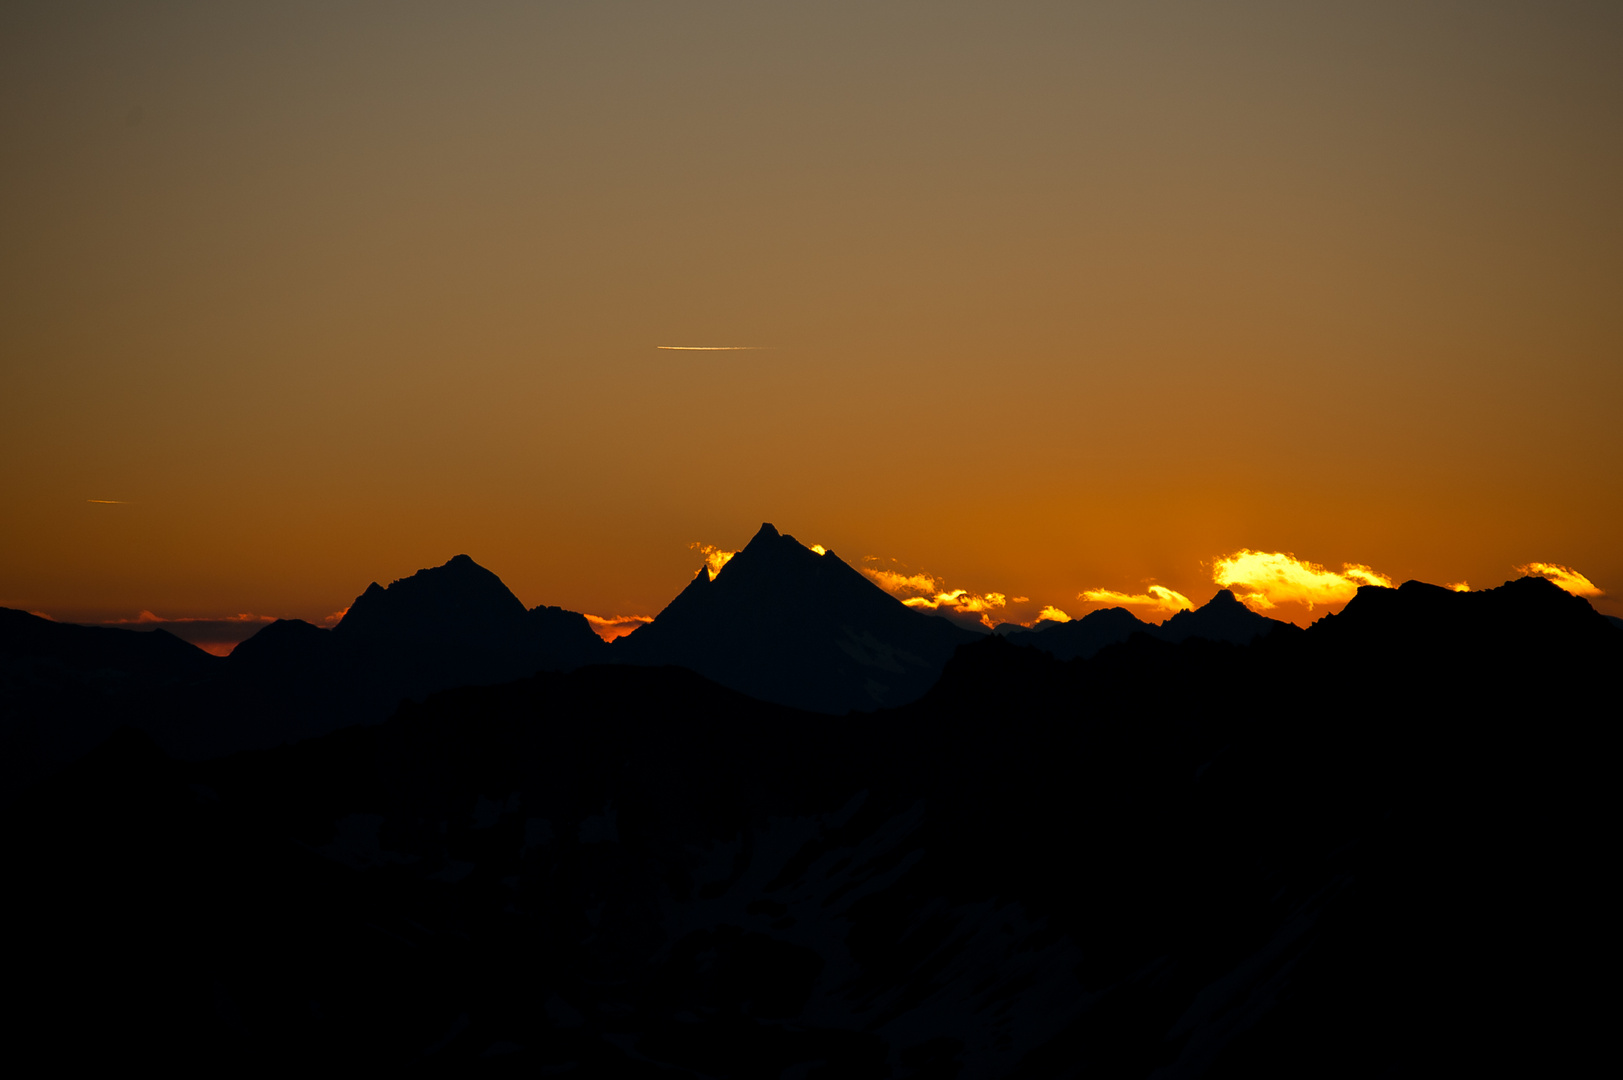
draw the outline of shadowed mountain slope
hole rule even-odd
[[[10,919],[37,946],[16,957],[12,1053],[87,1066],[150,1062],[284,1072],[319,1060],[415,1069],[599,1076],[1178,1077],[1426,1076],[1529,1065],[1564,1076],[1605,1048],[1608,1007],[1592,976],[1610,967],[1610,728],[1593,708],[1593,685],[1616,686],[1623,633],[1546,582],[1531,579],[1473,595],[1421,586],[1363,590],[1341,615],[1243,647],[1193,638],[1176,645],[1142,635],[1074,664],[986,636],[958,651],[931,692],[903,708],[836,718],[761,703],[674,668],[599,667],[435,695],[378,725],[214,762],[178,763],[126,732],[0,820],[11,868]]]
[[[758,699],[834,714],[898,704],[918,698],[932,685],[955,648],[981,636],[909,609],[831,553],[819,555],[765,523],[746,547],[725,564],[713,581],[705,569],[650,623],[615,641],[608,654],[615,663],[683,666]]]

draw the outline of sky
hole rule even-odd
[[[74,620],[328,618],[363,590],[467,552],[524,600],[611,617],[655,614],[704,563],[696,544],[736,551],[764,521],[867,569],[929,578],[938,592],[1004,597],[999,618],[1101,606],[1084,594],[1211,596],[1225,559],[1246,550],[1403,579],[1494,586],[1534,561],[1574,568],[1593,583],[1599,610],[1623,608],[1623,50],[1623,8],[1614,3],[462,3],[9,3],[0,7],[0,603]],[[1268,613],[1305,623],[1326,609],[1289,602]]]

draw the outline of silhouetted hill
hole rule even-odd
[[[1105,646],[1126,641],[1133,633],[1149,632],[1157,629],[1151,624],[1141,621],[1124,608],[1114,607],[1095,610],[1080,618],[1064,623],[1039,624],[1039,629],[1010,632],[1004,636],[1012,643],[1032,646],[1063,660],[1091,657]]]
[[[361,657],[373,680],[400,695],[413,696],[453,686],[508,681],[541,670],[563,670],[594,659],[605,647],[580,614],[543,607],[528,612],[498,577],[463,554],[438,567],[420,571],[385,588],[373,583],[353,603],[331,634],[347,649]]]
[[[831,553],[819,555],[765,523],[746,547],[727,562],[713,581],[705,569],[652,621],[613,643],[608,655],[616,663],[683,666],[761,700],[834,714],[898,704],[917,698],[933,684],[955,647],[981,636],[906,607]]]
[[[1062,624],[1039,624],[1041,629],[1010,632],[1003,636],[1012,643],[1034,647],[1063,660],[1091,657],[1108,645],[1124,642],[1136,633],[1175,643],[1194,638],[1244,645],[1275,631],[1290,632],[1297,628],[1250,611],[1226,589],[1218,591],[1208,603],[1196,609],[1180,611],[1159,626],[1141,621],[1122,607],[1098,609],[1081,618]]]
[[[1239,602],[1228,589],[1218,591],[1209,602],[1196,609],[1180,611],[1151,631],[1152,636],[1174,643],[1193,638],[1244,645],[1273,632],[1291,625],[1255,613]]]
[[[1430,1076],[1483,1070],[1569,1074],[1606,1051],[1610,1004],[1593,979],[1610,966],[1611,733],[1592,703],[1623,666],[1623,634],[1545,581],[1525,580],[1471,595],[1417,585],[1362,590],[1341,614],[1245,647],[1193,637],[1176,644],[1141,635],[1072,664],[986,635],[957,651],[930,692],[903,708],[850,716],[815,715],[746,698],[678,668],[598,667],[437,694],[377,725],[213,762],[176,763],[136,733],[122,734],[0,820],[9,863],[9,924],[34,946],[13,958],[12,1054],[85,1067],[146,1065],[282,1072],[318,1061],[393,1068],[598,1076]]]
[[[13,793],[58,765],[82,755],[107,738],[120,724],[132,724],[167,733],[201,713],[207,700],[207,688],[221,676],[225,662],[160,629],[141,631],[57,623],[24,611],[0,608],[0,799]]]
[[[464,554],[456,556],[438,568],[424,569],[385,588],[374,582],[353,602],[333,632],[338,639],[354,643],[383,643],[413,646],[429,644],[453,648],[505,649],[526,634],[526,609],[497,577]]]
[[[138,728],[171,754],[192,760],[304,739],[349,725],[381,722],[404,700],[457,686],[506,682],[544,670],[567,670],[602,658],[608,649],[580,614],[543,606],[527,611],[496,576],[463,555],[385,587],[373,583],[356,600],[338,627],[329,631],[299,620],[277,620],[238,645],[226,659],[216,658],[162,630],[144,631],[58,624],[26,612],[0,609],[0,799],[10,798],[29,783],[90,750],[121,724]]]

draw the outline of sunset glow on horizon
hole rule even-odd
[[[1623,286],[1623,9],[1615,5],[1167,5],[742,3],[347,7],[15,3],[0,14],[0,126],[8,151],[0,205],[0,605],[97,623],[151,611],[216,623],[242,611],[290,614],[324,627],[363,590],[468,552],[529,606],[652,614],[770,522],[819,541],[904,603],[984,626],[1119,605],[1159,621],[1229,588],[1254,611],[1308,625],[1370,585],[1416,580],[1494,588],[1521,567],[1623,617],[1623,317],[1615,300]]]

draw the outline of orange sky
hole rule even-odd
[[[367,5],[62,5],[16,2],[0,18],[0,604],[82,618],[299,616],[320,622],[364,589],[466,551],[524,599],[610,616],[657,612],[701,564],[693,542],[739,548],[763,520],[858,564],[870,555],[959,588],[1078,611],[1083,590],[1211,596],[1213,560],[1244,548],[1434,581],[1495,585],[1532,560],[1573,566],[1611,595],[1623,587],[1623,73],[1623,8],[1598,4],[1017,4]],[[675,351],[661,345],[768,346],[752,351]]]

